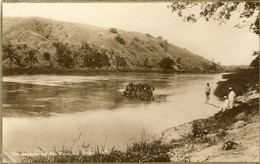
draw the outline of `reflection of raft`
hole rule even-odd
[[[153,101],[154,99],[153,93],[154,89],[150,84],[146,83],[139,83],[135,84],[131,82],[132,83],[128,84],[123,92],[123,96],[130,100],[135,99],[145,101]]]

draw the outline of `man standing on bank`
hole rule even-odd
[[[228,95],[229,105],[230,109],[232,109],[234,105],[234,101],[236,97],[236,95],[232,88],[230,87],[229,86],[229,91],[230,91]]]
[[[206,103],[208,103],[210,99],[211,88],[210,87],[208,82],[207,85],[205,89],[206,101]]]

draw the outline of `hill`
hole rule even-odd
[[[40,68],[44,68],[48,67],[62,69],[60,68],[73,69],[92,69],[101,68],[115,70],[119,69],[140,70],[160,70],[160,62],[165,58],[172,61],[169,68],[173,71],[198,72],[206,72],[220,70],[220,67],[201,56],[192,53],[184,48],[177,47],[161,37],[156,38],[149,34],[143,34],[139,32],[129,32],[114,28],[103,28],[84,24],[64,22],[36,17],[19,18],[17,17],[3,17],[3,36],[4,52],[11,52],[9,53],[4,53],[3,64],[4,68],[12,67],[21,68],[35,67]]]

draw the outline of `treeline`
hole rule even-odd
[[[231,87],[232,87],[235,92],[238,96],[243,94],[251,90],[257,90],[259,93],[259,51],[256,51],[252,54],[256,57],[255,58],[250,64],[250,68],[246,69],[236,69],[236,71],[232,73],[223,75],[223,78],[226,80],[218,82],[218,85],[214,93],[217,96],[221,98],[224,96],[228,95],[228,88]]]
[[[45,50],[40,50],[39,48],[29,47],[25,44],[15,45],[10,42],[3,45],[3,61],[7,60],[8,66],[10,68],[30,68],[34,67],[41,68],[69,69],[83,69],[87,68],[94,69],[130,69],[134,69],[135,67],[127,57],[114,50],[104,46],[99,47],[95,45],[84,42],[76,45],[65,43],[59,42],[55,42]],[[187,71],[188,68],[186,68],[182,58],[180,57],[175,58],[173,57],[165,57],[158,61],[158,63],[154,65],[149,64],[150,59],[146,55],[140,63],[144,62],[135,68],[152,69],[158,69],[167,72]],[[198,69],[198,72],[204,71],[205,72],[217,72],[221,71],[221,67],[212,61],[212,64],[202,66],[204,70]],[[164,41],[163,44],[168,45],[167,41]],[[194,67],[189,66],[189,70]],[[195,68],[192,70],[196,72]],[[117,40],[121,40],[118,37]]]

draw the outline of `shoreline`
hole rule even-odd
[[[120,73],[153,73],[172,74],[208,74],[225,73],[229,73],[231,72],[217,71],[204,71],[200,72],[184,71],[179,71],[169,70],[165,71],[157,68],[134,68],[110,69],[65,69],[45,68],[3,68],[2,75],[5,76],[25,75],[37,75],[41,74],[52,75],[89,75],[97,73],[107,73],[111,74]]]
[[[172,155],[171,162],[242,162],[259,162],[259,132],[255,130],[259,128],[259,109],[258,111],[259,103],[259,93],[252,91],[244,95],[238,97],[238,104],[232,109],[217,113],[213,116],[203,119],[198,119],[176,126],[168,128],[162,132],[162,138],[163,142],[177,146],[170,152]],[[201,130],[205,131],[205,134],[198,137],[194,137],[194,123],[199,123],[201,126]],[[225,150],[225,144],[228,142],[234,142],[235,146]],[[223,121],[225,126],[221,126]]]

